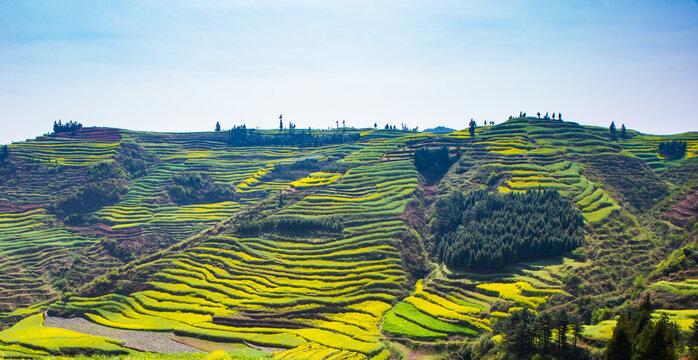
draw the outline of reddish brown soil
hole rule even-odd
[[[693,217],[698,216],[698,193],[693,193],[689,195],[675,206],[664,213],[664,215],[668,217],[672,217],[680,220],[684,220]]]
[[[117,142],[121,140],[120,130],[115,128],[93,127],[87,127],[77,131],[74,136],[71,132],[64,132],[53,135],[53,137],[77,139],[82,140],[90,141],[109,142]]]
[[[38,208],[48,204],[34,204],[18,205],[13,203],[0,201],[0,213],[24,212]]]

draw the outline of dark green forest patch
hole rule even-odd
[[[555,191],[546,190],[542,191],[530,191],[524,194],[490,194],[484,191],[474,191],[466,195],[456,192],[437,201],[435,216],[432,222],[432,234],[429,245],[430,250],[445,264],[459,268],[488,269],[498,268],[522,260],[533,259],[557,255],[575,248],[581,244],[583,221],[581,214]]]
[[[424,179],[429,186],[439,180],[448,170],[457,159],[457,157],[450,157],[448,148],[446,146],[433,150],[425,148],[415,151],[414,158],[414,162],[415,166]]]

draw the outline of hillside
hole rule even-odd
[[[565,311],[585,326],[579,337],[587,346],[600,347],[610,338],[616,315],[649,294],[655,306],[653,317],[665,314],[686,333],[698,316],[698,257],[694,252],[698,230],[698,132],[659,137],[630,131],[614,139],[608,129],[534,118],[515,118],[499,125],[476,128],[475,137],[466,130],[441,134],[386,130],[342,130],[287,133],[274,130],[166,134],[103,128],[88,128],[9,145],[7,157],[0,161],[0,310],[6,330],[0,333],[0,348],[8,358],[79,352],[119,354],[134,349],[155,351],[129,341],[129,330],[173,335],[179,343],[200,344],[204,340],[275,352],[271,356],[282,359],[385,359],[408,355],[455,352],[462,342],[491,337],[493,352],[501,341],[502,321],[524,307],[542,315]],[[445,265],[442,255],[462,248],[457,222],[449,232],[436,230],[453,211],[445,200],[452,193],[479,194],[472,199],[490,199],[477,216],[480,234],[496,234],[498,239],[533,248],[534,234],[567,231],[573,239],[544,256],[507,245],[508,251],[523,254],[501,267],[487,260],[500,255],[470,249],[480,268]],[[547,214],[539,219],[516,212],[514,205],[495,209],[498,203],[516,204],[512,193],[555,191],[555,207],[568,206],[581,219],[577,229]],[[444,168],[415,166],[415,151],[435,158],[445,148]],[[686,141],[685,155],[673,158],[657,149],[670,140]],[[438,246],[444,236],[452,246]],[[449,256],[448,264],[465,263]],[[88,324],[75,327],[75,317]],[[505,232],[504,227],[527,229]]]

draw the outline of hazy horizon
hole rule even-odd
[[[158,132],[212,131],[217,120],[226,129],[245,123],[248,127],[277,128],[279,113],[299,127],[328,128],[345,119],[347,127],[383,126],[388,123],[422,129],[440,126],[463,129],[470,120],[504,122],[509,115],[562,112],[564,120],[607,127],[611,121],[645,133],[670,134],[696,130],[698,105],[698,4],[695,0],[590,2],[503,1],[496,4],[482,1],[355,1],[275,0],[253,1],[121,1],[99,2],[60,0],[28,2],[0,1],[0,119],[5,126],[0,143],[25,140],[49,132],[54,120],[77,121],[86,126],[102,126]]]

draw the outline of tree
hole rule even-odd
[[[475,135],[475,131],[476,123],[471,117],[471,120],[469,124],[469,132],[471,137],[474,137]]]
[[[581,317],[577,315],[573,315],[572,318],[572,331],[574,342],[574,347],[576,348],[578,340],[582,337],[583,330],[583,326],[582,322]]]
[[[342,123],[342,127],[345,128],[346,127],[345,120],[343,120]]]
[[[374,129],[377,130],[377,123],[374,123]]]
[[[633,352],[628,318],[621,314],[613,334],[606,347],[605,360],[631,360]]]
[[[606,360],[626,359],[635,360],[653,359],[660,360],[676,360],[676,340],[678,332],[677,328],[669,324],[668,319],[665,314],[654,324],[651,319],[652,305],[648,294],[645,295],[638,307],[632,307],[620,316],[612,337],[606,347]]]
[[[568,328],[570,321],[566,311],[560,310],[555,313],[553,321],[557,332],[556,341],[557,339],[557,345],[560,352],[564,350],[566,343],[566,339]]]
[[[615,125],[613,121],[609,127],[610,134],[612,139],[615,140],[617,136],[616,126]]]
[[[279,117],[280,123],[279,127],[280,131],[283,131],[283,124],[282,115],[281,113]]]
[[[537,114],[538,119],[540,119],[541,115],[540,111],[539,113],[538,111]]]
[[[558,113],[558,120],[562,121],[562,114],[560,113]]]
[[[698,358],[698,321],[694,321],[692,327],[691,327],[688,339],[688,346],[691,351],[691,353],[694,358]]]
[[[4,145],[3,144],[2,149],[0,152],[0,162],[4,162],[5,159],[8,158],[9,154],[9,150],[8,145]]]
[[[621,129],[620,137],[622,138],[626,138],[626,128],[624,124],[622,124]]]
[[[658,322],[653,325],[650,321],[644,328],[637,338],[635,347],[635,351],[632,357],[633,360],[642,360],[646,359],[661,360],[673,360],[676,358],[675,353],[675,337],[672,330],[669,325],[667,316],[664,313]]]
[[[219,122],[216,122],[215,129],[216,133],[217,132],[221,131],[221,127]]]
[[[53,129],[55,134],[62,132],[71,132],[73,136],[74,134],[75,136],[76,131],[82,129],[82,124],[77,122],[73,122],[71,119],[68,123],[62,124],[61,120],[59,118],[58,122],[54,122]]]

